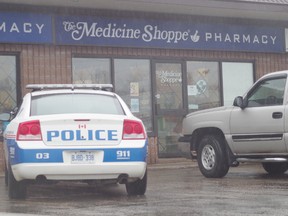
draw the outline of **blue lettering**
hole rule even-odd
[[[117,130],[108,130],[108,140],[116,140],[114,141],[118,140],[117,137]]]
[[[106,132],[103,130],[97,130],[96,132],[95,130],[95,134],[96,138],[95,136],[96,140],[105,140],[105,138],[101,138],[101,134],[100,133]]]
[[[82,135],[80,130],[76,130],[76,140],[85,140],[87,139],[83,136]]]
[[[88,139],[89,141],[93,140],[93,131],[92,130],[88,130]]]
[[[65,130],[61,132],[61,137],[63,141],[69,141],[74,140],[74,132],[71,130]]]
[[[72,141],[74,140],[79,141],[83,141],[87,140],[89,141],[98,140],[103,141],[107,140],[112,141],[117,141],[118,137],[117,130],[89,130],[85,131],[77,130],[65,130],[61,131],[47,131],[47,141],[59,140],[60,139],[63,141]]]
[[[52,141],[52,138],[59,137],[59,131],[47,131],[47,141]]]

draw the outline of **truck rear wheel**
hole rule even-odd
[[[225,146],[223,146],[223,140],[219,136],[213,135],[205,135],[201,140],[199,144],[199,146],[197,150],[197,159],[199,168],[201,172],[205,177],[210,178],[220,178],[224,177],[227,173],[229,169],[229,167],[227,157],[225,150]]]
[[[286,162],[276,162],[274,163],[270,162],[272,163],[266,162],[268,163],[262,163],[262,165],[264,169],[268,174],[273,175],[279,175],[285,173],[288,169],[288,163]]]

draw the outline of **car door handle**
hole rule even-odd
[[[282,118],[283,114],[282,112],[274,112],[273,111],[272,116],[274,119],[278,119]]]

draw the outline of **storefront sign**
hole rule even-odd
[[[260,27],[248,25],[217,24],[197,23],[182,21],[163,20],[141,19],[130,19],[126,18],[120,19],[95,17],[55,16],[53,19],[52,15],[26,13],[0,12],[0,43],[21,43],[50,44],[55,43],[59,45],[84,45],[107,46],[150,48],[165,48],[205,50],[239,51],[262,52],[271,52],[282,53],[286,51],[285,38],[285,29],[278,27]],[[54,24],[52,20],[55,20]]]
[[[95,17],[72,17],[58,16],[56,19],[56,44],[111,46],[155,48],[168,48],[187,49],[210,50],[237,51],[266,52],[277,52],[281,53],[285,51],[285,47],[284,43],[285,39],[283,28],[271,27],[264,27],[224,24],[208,24],[180,22],[134,19],[111,19]]]
[[[48,15],[33,14],[25,13],[18,13],[0,12],[0,42],[9,43],[53,43],[52,34],[52,17]]]

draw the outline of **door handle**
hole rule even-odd
[[[274,112],[273,111],[272,116],[274,119],[278,119],[282,118],[283,114],[282,112]]]

